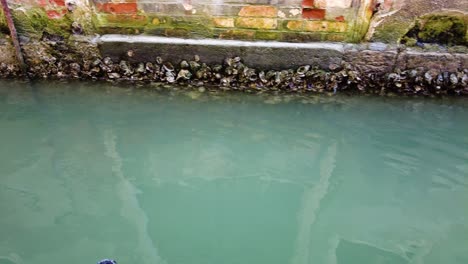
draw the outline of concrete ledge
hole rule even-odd
[[[277,42],[262,42],[227,40],[203,39],[187,39],[147,36],[104,35],[96,39],[102,55],[111,57],[115,61],[126,60],[130,62],[153,61],[159,56],[167,61],[178,62],[185,59],[192,59],[194,55],[199,55],[204,63],[211,64],[221,64],[224,58],[231,57],[240,56],[246,65],[260,69],[281,69],[298,67],[302,65],[318,65],[326,70],[331,63],[337,64],[341,63],[345,49],[345,45],[337,43],[299,43]],[[131,56],[127,53],[131,49]]]

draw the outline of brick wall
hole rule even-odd
[[[359,41],[364,34],[356,34],[355,29],[369,22],[370,17],[369,12],[362,12],[363,9],[372,9],[370,1],[346,0],[117,0],[93,0],[98,16],[98,28],[105,33],[144,33],[154,35],[205,38],[296,41]]]
[[[272,40],[297,42],[320,41],[358,41],[362,39],[366,32],[359,29],[367,28],[375,0],[9,0],[10,5],[19,10],[29,10],[23,7],[34,7],[42,9],[50,20],[59,20],[66,16],[85,24],[84,20],[91,21],[99,33],[147,34],[152,35],[197,38],[243,39],[252,40]],[[72,6],[87,6],[87,10],[82,12],[87,18],[83,19],[75,12],[69,11]]]

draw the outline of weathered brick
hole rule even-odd
[[[314,2],[314,6],[315,8],[326,9],[327,7],[327,0],[315,0]]]
[[[179,15],[185,15],[185,9],[184,9],[182,4],[174,3],[161,3],[157,4],[153,3],[139,3],[139,8],[145,12],[145,13],[154,14],[158,14]]]
[[[98,4],[96,5],[99,11],[103,12],[119,14],[134,13],[138,12],[137,11],[137,4],[135,3],[106,3],[102,4]]]
[[[239,16],[244,17],[276,17],[277,15],[277,8],[272,6],[265,6],[259,5],[257,6],[246,6],[241,9],[239,13]]]
[[[336,42],[342,42],[346,41],[347,37],[345,34],[335,33],[330,33],[332,34],[327,34],[326,33],[325,38],[327,41]]]
[[[325,9],[308,9],[304,8],[302,12],[302,17],[306,19],[323,20],[325,17],[326,12]]]
[[[301,31],[303,29],[304,21],[300,20],[290,20],[292,21],[287,21],[286,28],[289,30],[297,31]]]
[[[345,20],[344,16],[337,16],[339,17],[335,17],[335,20],[339,22],[344,22]]]
[[[321,32],[328,31],[328,26],[327,22],[323,21],[306,21],[304,24],[304,30],[306,31],[310,31]]]
[[[341,22],[328,22],[328,31],[331,32],[346,32],[347,28],[347,23]]]
[[[224,5],[218,4],[212,5],[196,5],[198,10],[203,13],[205,13],[214,16],[237,16],[240,11],[245,5]]]
[[[276,29],[277,27],[277,19],[271,18],[254,18],[240,17],[236,19],[236,26],[243,28],[264,29]]]
[[[341,8],[350,8],[353,0],[327,0],[326,5],[330,8],[336,7]]]
[[[278,14],[281,12],[285,15],[283,16],[278,15],[278,17],[283,18],[301,18],[302,10],[302,8],[288,7],[281,7],[283,8],[279,8]]]
[[[213,23],[215,27],[234,27],[234,18],[218,17],[214,17],[212,20]]]
[[[281,6],[295,6],[300,7],[302,2],[300,1],[302,0],[277,0],[276,3],[277,1],[276,5]],[[269,3],[272,4],[276,4],[274,3]]]

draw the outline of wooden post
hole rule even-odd
[[[11,12],[8,6],[7,0],[0,0],[6,20],[8,27],[10,31],[10,35],[16,52],[16,57],[17,59],[23,74],[27,77],[27,69],[21,49],[20,43],[19,42],[17,33],[16,28],[13,21],[13,16],[12,18]]]

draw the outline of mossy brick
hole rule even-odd
[[[165,30],[164,35],[170,37],[189,37],[190,33],[190,31],[186,29],[176,28],[169,28]]]
[[[255,34],[255,39],[262,40],[276,40],[280,39],[281,35],[281,32],[277,31],[256,31]]]
[[[325,32],[345,32],[347,28],[347,24],[343,22],[322,21],[305,21],[304,24],[304,31]]]
[[[214,27],[228,28],[232,27],[231,28],[235,26],[235,23],[234,18],[228,17],[213,17],[212,20]]]
[[[104,26],[98,28],[98,32],[101,34],[131,34],[129,35],[135,34],[139,34],[145,31],[143,27],[133,27],[113,26]]]
[[[240,10],[238,15],[242,17],[268,17],[272,18],[277,16],[277,8],[273,6],[263,5],[253,5],[251,6],[245,6]]]
[[[222,31],[218,30],[214,32],[216,32],[216,36],[221,39],[230,39],[237,40],[235,39],[248,40],[254,40],[255,36],[255,31],[253,30],[240,30],[242,29],[225,30],[223,29]]]
[[[278,25],[277,24],[277,19],[271,18],[258,18],[244,17],[240,17],[236,19],[236,26],[241,28],[262,29],[276,29]]]
[[[326,34],[325,37],[326,41],[335,42],[343,42],[347,41],[348,37],[346,34],[340,33],[328,33],[330,34]]]
[[[301,31],[303,30],[304,24],[305,21],[301,20],[288,20],[283,22],[284,25],[285,23],[285,28],[288,30],[297,31]]]
[[[281,39],[282,41],[291,42],[309,42],[322,41],[323,39],[323,34],[319,32],[310,32],[306,33],[298,32],[282,32],[281,35]]]
[[[149,23],[148,22],[148,18],[146,16],[135,14],[110,14],[102,16],[101,15],[100,24],[100,25],[104,26],[109,25],[120,25],[128,27],[140,27],[144,26]]]

